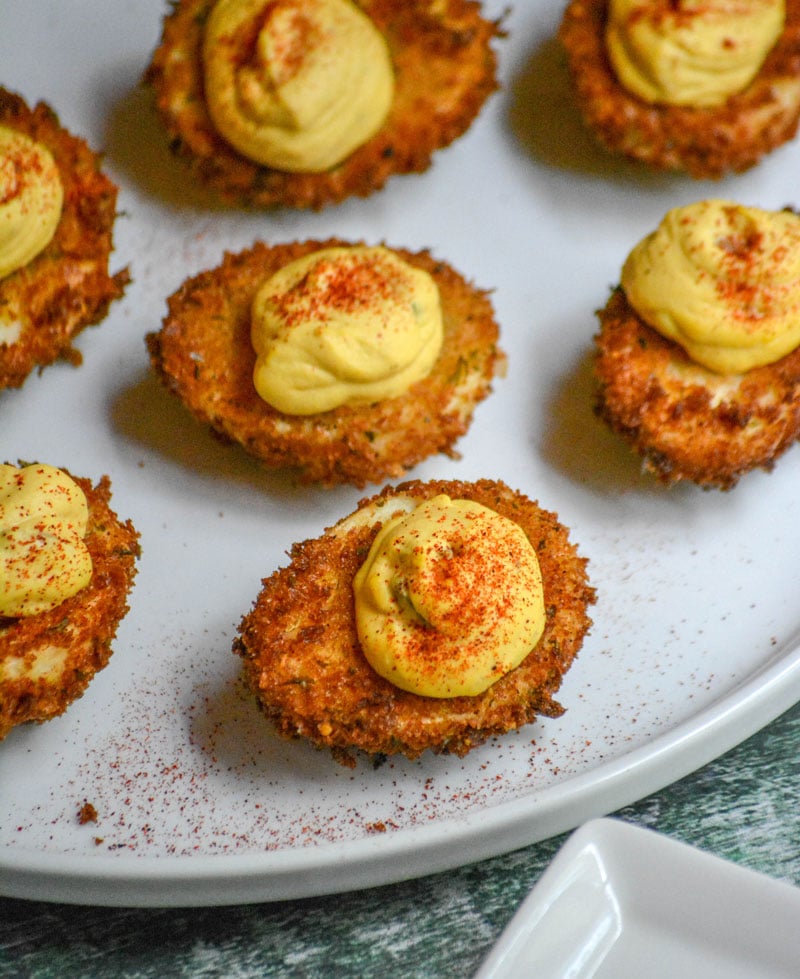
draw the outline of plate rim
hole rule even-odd
[[[590,820],[599,819],[674,782],[741,743],[800,700],[800,638],[791,637],[786,646],[744,682],[676,726],[596,769],[578,774],[535,793],[460,816],[452,816],[431,825],[412,827],[347,841],[255,853],[149,856],[58,854],[6,846],[0,856],[0,896],[109,907],[197,907],[272,902],[324,896],[415,879],[492,858],[574,829]],[[464,860],[464,844],[470,845],[470,860]],[[487,812],[492,830],[487,832]]]

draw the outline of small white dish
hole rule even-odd
[[[474,979],[589,979],[702,977],[706,979],[786,979],[797,976],[800,965],[800,890],[651,831],[612,819],[596,819],[574,832],[529,894],[478,971]]]

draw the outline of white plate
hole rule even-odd
[[[157,40],[166,3],[84,0],[79,4],[6,0],[0,6],[0,61],[6,86],[56,106],[64,123],[106,151],[106,168],[121,186],[113,268],[130,265],[134,282],[103,324],[81,336],[82,367],[54,366],[0,397],[2,458],[40,459],[92,477],[111,475],[117,512],[132,519],[142,534],[140,572],[110,665],[64,716],[47,724],[13,731],[0,749],[0,817],[0,892],[10,895],[113,904],[210,904],[303,896],[392,881],[481,859],[557,833],[637,799],[708,761],[776,716],[800,696],[799,451],[787,453],[772,475],[753,474],[730,494],[660,488],[593,415],[588,361],[596,307],[604,302],[628,250],[674,204],[714,193],[773,208],[795,202],[800,145],[785,146],[748,175],[709,186],[644,173],[601,157],[577,125],[553,41],[562,3],[518,3],[505,22],[510,36],[498,44],[503,91],[491,99],[470,133],[439,155],[428,174],[394,179],[382,193],[316,214],[236,212],[213,206],[171,158],[138,81]],[[260,238],[278,241],[330,235],[432,250],[492,293],[510,366],[460,444],[461,460],[431,459],[413,473],[418,477],[501,478],[558,512],[587,556],[598,593],[594,630],[558,695],[568,712],[486,745],[462,761],[441,756],[345,769],[307,745],[276,740],[241,687],[231,645],[239,620],[293,542],[315,535],[352,509],[361,491],[300,488],[282,476],[267,475],[238,448],[218,444],[151,377],[143,337],[160,325],[167,296],[189,275]],[[98,822],[80,825],[75,814],[85,799],[96,807]],[[487,13],[498,17],[506,0],[490,0]]]
[[[571,836],[511,920],[474,979],[526,979],[534,974],[541,979],[631,979],[646,975],[650,979],[673,979],[678,976],[701,976],[705,979],[789,979],[796,976],[800,953],[800,890],[650,831],[608,818],[587,823]]]

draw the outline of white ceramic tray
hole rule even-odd
[[[649,175],[600,155],[578,126],[554,40],[562,4],[540,0],[516,5],[505,21],[509,36],[498,43],[502,85],[467,136],[442,153],[425,175],[394,179],[382,193],[316,214],[239,212],[217,207],[173,160],[138,82],[157,40],[166,3],[86,0],[79,4],[6,0],[0,6],[0,62],[5,86],[54,105],[66,125],[105,150],[107,170],[121,186],[113,268],[129,265],[134,282],[103,324],[82,334],[83,366],[56,365],[0,396],[0,455],[5,459],[39,459],[90,476],[111,475],[115,508],[139,527],[143,548],[139,576],[108,667],[65,715],[45,725],[16,729],[0,747],[0,892],[10,895],[111,904],[208,904],[305,896],[397,880],[478,860],[565,830],[645,795],[713,758],[776,716],[800,697],[799,451],[787,454],[772,474],[755,473],[729,494],[663,488],[639,472],[638,462],[593,416],[589,363],[595,308],[604,302],[628,250],[672,205],[715,193],[772,208],[796,202],[800,144],[784,147],[749,174],[713,185]],[[362,491],[300,488],[286,476],[266,474],[238,448],[220,444],[191,420],[150,374],[143,336],[160,325],[166,298],[188,276],[261,238],[272,242],[333,235],[412,248],[428,247],[492,293],[510,366],[460,444],[461,460],[431,459],[414,471],[417,477],[500,478],[560,513],[589,562],[598,595],[593,632],[559,693],[567,713],[486,745],[463,760],[435,756],[347,770],[305,744],[277,741],[241,687],[231,642],[264,577],[284,562],[291,543],[315,535],[352,509]],[[80,825],[76,814],[85,799],[97,808],[98,822]],[[486,13],[500,16],[505,0],[490,0]]]
[[[608,818],[586,823],[570,837],[512,919],[474,979],[526,979],[534,974],[541,979],[624,979],[673,979],[679,975],[710,979],[789,979],[796,976],[800,953],[800,890],[786,883],[777,881],[646,829]]]

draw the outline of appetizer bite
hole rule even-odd
[[[800,117],[800,0],[710,0],[570,0],[560,30],[580,110],[590,130],[606,148],[659,169],[684,171],[696,178],[717,178],[728,172],[742,172],[795,135]]]
[[[82,356],[70,343],[84,327],[102,321],[112,301],[120,297],[129,279],[127,269],[110,276],[108,269],[116,207],[117,187],[100,171],[100,159],[85,142],[61,127],[55,113],[42,102],[30,109],[22,98],[0,87],[0,388],[20,387],[34,368],[46,366],[60,357],[79,365]]]
[[[168,388],[182,400],[196,418],[225,438],[237,442],[269,468],[296,468],[305,482],[365,484],[400,475],[434,452],[455,456],[454,443],[469,427],[475,406],[490,393],[492,378],[506,363],[497,347],[498,331],[489,297],[428,253],[368,246],[333,239],[273,245],[259,244],[239,254],[227,254],[221,266],[189,279],[168,301],[168,313],[159,332],[146,336],[152,364]]]
[[[645,466],[667,484],[687,479],[707,488],[731,489],[743,474],[755,468],[770,470],[778,457],[799,438],[800,427],[800,216],[789,210],[772,212],[720,200],[707,200],[669,210],[657,229],[633,248],[622,269],[621,282],[599,314],[595,370],[599,380],[598,413],[643,456]]]
[[[252,610],[243,618],[233,650],[243,659],[244,674],[262,709],[283,738],[302,737],[331,750],[340,761],[353,765],[355,749],[377,756],[400,753],[414,759],[427,750],[462,756],[488,739],[531,722],[538,714],[557,718],[564,710],[553,698],[592,624],[586,609],[596,599],[586,576],[586,566],[556,515],[498,480],[406,482],[360,502],[358,509],[318,537],[293,546],[290,564],[266,578]]]
[[[0,464],[0,740],[15,726],[28,721],[42,722],[60,714],[83,693],[96,672],[107,664],[118,625],[127,611],[127,597],[136,572],[135,562],[139,554],[138,534],[130,522],[122,522],[110,508],[110,481],[104,476],[95,487],[90,481],[45,464],[15,465]]]
[[[491,43],[499,34],[499,25],[484,18],[473,0],[179,0],[164,19],[162,39],[145,74],[175,151],[188,161],[195,176],[229,202],[319,209],[353,195],[366,196],[381,188],[393,174],[425,171],[434,152],[462,136],[496,87],[496,60]]]

